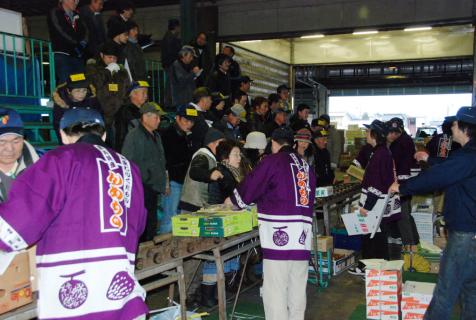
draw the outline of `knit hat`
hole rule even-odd
[[[117,36],[124,33],[128,33],[129,31],[129,29],[125,22],[115,22],[117,23],[112,23],[108,30],[108,37],[109,39],[113,39]]]
[[[266,138],[265,134],[261,132],[256,131],[248,134],[246,138],[246,144],[245,142],[244,148],[251,149],[265,149],[267,144]]]
[[[311,133],[309,130],[305,129],[300,129],[297,133],[295,139],[295,141],[311,142]]]
[[[120,56],[120,52],[118,48],[118,45],[112,43],[106,42],[100,47],[100,52],[104,55],[119,57]]]
[[[218,130],[210,127],[207,132],[204,142],[204,146],[206,146],[209,144],[222,139],[226,139],[225,134]]]
[[[0,137],[7,134],[15,134],[19,136],[24,136],[24,126],[19,114],[16,110],[13,109],[0,107]]]

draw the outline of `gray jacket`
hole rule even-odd
[[[341,151],[341,144],[339,132],[337,130],[334,126],[329,126],[328,132],[330,136],[328,139],[328,142],[326,148],[329,151],[330,155],[331,165],[333,164],[338,165],[340,157]],[[335,170],[335,167],[331,168]]]
[[[196,74],[192,70],[188,71],[184,68],[190,68],[191,70],[190,65],[186,66],[179,60],[176,60],[170,68],[171,79],[171,83],[172,101],[173,106],[178,106],[183,104],[187,104],[193,101],[193,93],[196,88],[195,80]]]
[[[154,131],[154,135],[156,142],[153,141],[150,132],[141,124],[130,132],[126,136],[122,150],[122,154],[137,165],[140,171],[142,183],[149,186],[157,192],[164,193],[166,189],[167,180],[165,155],[160,136],[157,132]]]

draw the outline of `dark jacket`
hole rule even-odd
[[[213,127],[218,130],[224,133],[227,140],[228,139],[234,139],[238,141],[243,141],[244,139],[239,125],[235,127],[231,128],[226,118],[226,116],[224,116],[221,121],[221,122],[213,124]]]
[[[169,31],[167,31],[162,40],[161,49],[162,47],[161,56],[162,68],[167,68],[171,66],[178,58],[178,54],[181,50],[181,46],[180,39]]]
[[[146,62],[144,56],[143,50],[139,44],[128,41],[126,45],[123,48],[123,53],[128,62],[129,67],[133,81],[148,81],[148,74],[146,68]]]
[[[317,187],[320,187],[328,185],[332,185],[335,177],[334,172],[331,168],[330,157],[329,151],[325,148],[321,149],[317,147],[315,151],[314,162],[315,160],[315,173],[317,174],[317,178],[316,183]]]
[[[416,147],[414,142],[412,138],[404,131],[400,136],[400,137],[393,142],[390,147],[395,163],[396,168],[397,178],[400,183],[407,180],[412,176],[412,172],[420,171],[420,166],[414,158],[416,151]]]
[[[124,141],[128,133],[133,129],[139,126],[142,121],[142,116],[138,107],[129,100],[128,100],[125,105],[121,106],[115,116],[114,127],[114,150],[119,153],[121,153]]]
[[[232,92],[236,91],[240,86],[241,84],[241,69],[239,64],[233,59],[231,59],[229,66],[228,72],[230,76]]]
[[[209,201],[211,205],[216,204],[223,204],[226,198],[230,197],[235,189],[239,182],[235,178],[230,170],[219,162],[216,169],[223,175],[223,178],[216,181],[210,184],[209,191]]]
[[[165,129],[162,135],[162,139],[166,162],[166,168],[168,172],[170,181],[173,181],[183,185],[188,168],[192,159],[191,140],[191,135],[180,129],[176,122],[174,122]]]
[[[125,21],[120,14],[121,13],[116,12],[108,18],[107,23],[108,30],[111,29],[112,25],[115,24],[122,23],[126,23],[126,19]]]
[[[451,136],[447,134],[439,134],[431,138],[431,140],[427,143],[425,147],[429,153],[429,157],[427,161],[428,165],[440,164],[447,160],[451,153],[461,148],[461,145],[457,142],[453,141]]]
[[[164,193],[166,189],[166,182],[167,178],[166,171],[166,164],[163,147],[160,136],[155,130],[153,139],[151,134],[141,123],[138,127],[129,132],[124,142],[122,154],[137,165],[139,167],[142,183],[161,193]]]
[[[79,15],[79,11],[75,10],[74,13],[74,28],[72,21],[71,23],[60,3],[52,9],[47,17],[47,23],[53,52],[60,52],[65,53],[73,57],[78,57],[78,53],[74,50],[76,49],[82,54],[85,50],[85,46],[81,42],[87,44],[89,40],[88,29]]]
[[[297,131],[304,128],[309,130],[310,132],[311,130],[310,126],[307,120],[304,120],[300,119],[298,114],[296,113],[297,114],[293,114],[289,120],[290,122],[290,126],[289,126],[294,132],[298,132]]]
[[[192,40],[190,43],[191,46],[195,48],[195,51],[198,57],[194,57],[194,58],[190,65],[192,70],[196,66],[197,66],[204,71],[201,74],[196,80],[196,86],[199,87],[205,86],[207,77],[210,73],[213,64],[212,59],[208,45],[206,45],[201,49],[196,42],[196,40]]]
[[[96,89],[97,97],[104,112],[104,119],[106,127],[112,127],[116,113],[121,105],[123,105],[125,97],[130,81],[127,71],[121,66],[120,71],[115,73],[112,75],[101,58],[97,59],[98,60],[90,59],[88,62],[85,69],[85,77]],[[109,86],[117,84],[117,91],[113,91],[115,86]]]
[[[212,106],[204,115],[204,116],[206,120],[212,122],[210,123],[220,122],[224,115],[224,110],[217,110],[216,107]]]
[[[474,209],[476,206],[476,140],[471,138],[461,149],[454,151],[448,159],[440,165],[433,166],[430,170],[423,171],[417,177],[409,179],[406,183],[400,186],[399,190],[402,195],[410,195],[434,192],[437,190],[445,189],[444,218],[447,229],[455,231],[472,232],[476,232],[476,212]]]
[[[208,131],[209,127],[209,126],[205,120],[204,116],[204,112],[197,110],[197,118],[193,125],[191,129],[192,135],[191,134],[192,148],[192,153],[194,153],[200,149],[200,148],[205,147],[204,144],[205,137]]]
[[[229,73],[224,73],[218,69],[208,76],[207,86],[211,92],[219,92],[225,96],[231,96],[231,82],[230,78]],[[225,102],[225,109],[231,106],[231,99],[227,99]]]
[[[125,58],[124,49],[125,45],[123,44],[119,44],[113,40],[111,39],[107,39],[105,43],[101,44],[96,50],[94,57],[94,59],[98,59],[97,60],[101,59],[100,55],[101,49],[102,51],[102,46],[106,44],[106,43],[114,46],[120,53],[118,57],[117,58],[117,64],[125,65]]]
[[[54,106],[53,109],[53,126],[59,141],[59,145],[63,145],[60,133],[60,122],[64,114],[68,109],[75,108],[88,108],[96,110],[100,112],[101,116],[105,117],[104,116],[102,108],[96,96],[96,90],[93,85],[89,86],[91,91],[87,93],[85,98],[81,101],[73,101],[68,93],[66,83],[60,85],[54,90],[53,95]]]
[[[266,134],[266,125],[264,120],[264,116],[262,116],[253,111],[248,111],[246,117],[247,122],[241,124],[242,128],[243,138],[246,139],[246,137],[249,133],[258,131],[263,133]]]
[[[271,135],[276,129],[280,127],[284,127],[285,125],[286,124],[280,125],[277,122],[273,120],[273,121],[267,124],[266,127],[266,131],[265,133],[267,138],[270,137],[271,137]]]
[[[107,39],[107,33],[101,16],[96,14],[92,12],[88,5],[84,5],[79,11],[80,16],[87,28],[89,32],[89,42],[86,51],[90,57],[94,56],[99,46],[104,43]]]
[[[367,143],[360,151],[355,159],[352,161],[352,165],[354,165],[360,168],[365,169],[367,165],[371,155],[373,149],[372,145]]]
[[[170,69],[171,78],[171,82],[172,104],[175,106],[179,106],[183,104],[187,104],[193,101],[193,93],[196,88],[195,79],[196,75],[191,69],[190,65],[185,65],[180,59],[175,61],[172,65]]]

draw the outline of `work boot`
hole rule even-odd
[[[215,299],[215,292],[217,288],[217,283],[203,283],[202,281],[201,288],[201,303],[202,307],[206,308],[210,308],[215,306],[219,303],[217,299]]]

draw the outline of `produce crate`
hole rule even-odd
[[[336,238],[335,239],[335,243],[334,247],[337,248],[351,250],[356,251],[360,251],[361,249],[361,236],[349,236],[347,235],[347,231],[344,229],[337,229],[331,228],[331,235]]]

